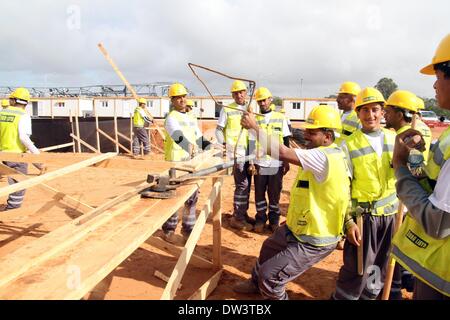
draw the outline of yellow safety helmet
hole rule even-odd
[[[358,94],[361,90],[360,86],[356,83],[354,82],[349,81],[342,83],[340,88],[338,94],[344,93],[353,95],[357,96]]]
[[[417,107],[418,103],[417,96],[411,92],[404,90],[397,90],[391,94],[386,102],[386,106],[392,106],[404,109],[411,111],[415,113],[418,111]]]
[[[270,91],[265,87],[261,87],[256,90],[256,101],[266,100],[268,98],[272,97],[272,95]]]
[[[336,109],[329,105],[322,104],[318,106],[315,106],[310,113],[306,122],[302,126],[303,128],[308,129],[328,128],[329,129],[341,130],[342,128],[341,117],[339,113]]]
[[[419,97],[417,97],[417,109],[419,110],[423,110],[425,109],[425,105],[424,100]]]
[[[169,89],[169,97],[173,97],[187,95],[188,93],[186,89],[183,84],[178,83],[174,83],[176,84],[172,84]]]
[[[286,111],[282,106],[279,110],[279,112],[285,114],[286,112]]]
[[[20,87],[21,88],[17,88],[13,93],[12,92],[9,98],[11,98],[16,99],[18,103],[23,104],[27,104],[30,99],[30,94],[28,90],[26,88]],[[27,103],[22,103],[25,102]]]
[[[438,64],[443,62],[450,61],[450,34],[447,35],[447,36],[443,38],[437,48],[434,56],[433,56],[431,64],[428,65],[420,70],[421,73],[429,75],[433,75],[435,74],[434,65]]]
[[[195,104],[193,100],[189,99],[187,99],[186,104],[188,106],[192,108],[196,105]]]
[[[137,100],[138,104],[147,104],[147,100],[144,98],[140,98]]]
[[[372,103],[380,103],[384,104],[385,100],[383,96],[380,91],[375,88],[371,87],[367,87],[360,91],[356,98],[356,101],[355,105],[357,109],[358,108],[364,105]]]
[[[247,90],[245,83],[239,80],[235,80],[232,84],[231,89],[231,93],[237,92],[245,90]]]
[[[3,99],[2,102],[2,107],[4,108],[9,106],[9,101],[7,99]]]

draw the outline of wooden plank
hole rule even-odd
[[[131,142],[130,138],[129,138],[125,135],[119,132],[117,132],[118,136],[119,136],[129,142],[130,140]]]
[[[91,158],[68,166],[45,174],[40,176],[35,177],[22,182],[0,188],[0,196],[5,195],[34,186],[39,184],[64,175],[77,171],[81,169],[92,165],[96,163],[110,158],[117,155],[114,153],[106,153]]]
[[[99,128],[99,125],[98,118],[97,114],[95,114],[95,118],[96,132],[97,149],[100,153],[101,152],[100,139],[99,130],[98,132]]]
[[[71,134],[74,135],[74,129],[72,115],[72,111],[73,110],[69,109],[69,117],[71,128]],[[73,148],[73,153],[76,153],[75,140],[72,136],[72,142],[74,143]],[[52,118],[53,120],[53,117]]]
[[[213,186],[209,197],[204,207],[200,213],[198,217],[195,225],[187,241],[185,246],[182,251],[172,274],[166,287],[161,297],[161,300],[172,300],[175,296],[177,288],[180,283],[195,247],[199,239],[204,227],[206,223],[207,218],[211,211],[213,202],[217,196],[221,187],[220,182],[216,182]]]
[[[100,129],[98,129],[98,132],[104,136],[106,138],[115,144],[116,146],[116,150],[118,150],[117,148],[120,147],[126,151],[127,153],[131,153],[131,151],[127,148],[125,147],[117,141],[115,140],[102,130]]]
[[[94,147],[82,140],[78,137],[77,137],[72,134],[71,133],[71,137],[75,139],[77,142],[79,146],[80,143],[95,153],[99,153]],[[79,150],[81,150],[80,148]]]
[[[114,136],[116,148],[116,152],[119,153],[119,148],[118,133],[117,135],[118,129],[117,121],[116,106],[116,100],[114,100],[114,119],[113,117],[114,125]],[[122,147],[124,148],[123,145]],[[126,150],[128,150],[127,148]]]
[[[155,270],[153,275],[157,278],[166,282],[168,282],[169,279],[170,278],[161,272],[157,270]],[[180,284],[177,289],[179,290],[182,289],[182,284]]]
[[[52,146],[39,149],[42,152],[46,152],[63,148],[72,146],[72,147],[74,146],[74,142],[69,142],[71,143],[68,143]]]
[[[133,150],[133,116],[134,115],[130,114],[130,150]]]
[[[76,134],[76,138],[75,140],[77,141],[78,151],[79,153],[83,151],[81,151],[81,146],[80,144],[82,140],[81,141],[80,133],[78,117],[79,117],[78,111],[77,109],[77,113],[75,118]],[[92,150],[92,149],[88,147],[88,148]],[[96,152],[95,150],[94,152]]]
[[[222,261],[221,248],[221,241],[222,219],[221,221],[222,213],[221,205],[222,197],[222,193],[220,188],[218,192],[217,196],[213,204],[213,250],[212,259],[214,268],[218,269],[222,269],[223,265]],[[213,178],[213,185],[219,182],[221,187],[223,185],[223,178]]]
[[[212,293],[217,286],[220,280],[223,270],[219,270],[209,279],[193,294],[187,299],[190,300],[206,300],[208,296]]]
[[[73,163],[74,159],[77,160],[84,160],[92,158],[95,155],[85,153],[83,154],[76,154],[76,155],[68,153],[42,153],[38,154],[24,153],[0,152],[0,161],[20,162],[29,163],[29,164],[34,163],[48,163],[54,161],[60,163],[63,159]]]
[[[167,242],[157,237],[153,236],[146,241],[146,243],[160,250],[170,254],[173,256],[177,257],[182,253],[182,248],[178,247]],[[201,268],[212,269],[213,266],[211,262],[197,255],[193,254],[191,258],[190,263],[195,266]]]

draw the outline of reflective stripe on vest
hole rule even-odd
[[[182,132],[185,138],[192,144],[196,144],[196,134],[197,122],[191,115],[181,113],[173,109],[167,116],[166,121],[167,122],[169,118],[173,118],[179,123]],[[177,144],[169,134],[168,134],[167,129],[165,133],[166,138],[164,143],[165,157],[165,161],[184,161],[190,159],[190,154]]]
[[[26,147],[21,143],[19,136],[19,124],[20,120],[26,113],[23,109],[11,106],[0,111],[0,150],[6,152],[11,152],[22,153],[26,151]]]
[[[344,152],[334,144],[328,147],[320,147],[327,157],[329,171],[327,179],[319,184],[312,173],[299,168],[296,180],[293,185],[291,190],[290,203],[286,220],[287,226],[293,234],[299,241],[308,243],[315,246],[324,246],[336,243],[340,240],[343,229],[344,217],[349,204],[350,196],[350,182],[348,176],[348,170]]]
[[[450,156],[450,127],[448,127],[442,134],[436,143],[431,147],[428,159],[428,163],[425,170],[429,178],[433,180],[437,180],[437,178],[442,167],[445,162]]]
[[[398,198],[391,196],[396,194],[395,185],[395,176],[393,168],[391,166],[392,154],[395,141],[395,133],[389,130],[383,128],[384,138],[382,157],[380,158],[369,143],[361,130],[356,131],[346,139],[346,141],[353,167],[352,194],[355,203],[368,203],[373,204],[371,215],[387,215],[394,214],[398,206]],[[381,203],[382,205],[373,206],[377,203]]]
[[[361,123],[359,119],[355,110],[353,110],[342,122],[342,129],[341,133],[345,135],[350,135],[347,133],[352,133],[360,128]]]
[[[224,128],[225,134],[225,139],[226,143],[230,146],[235,146],[238,139],[241,128],[241,119],[242,113],[226,107],[223,109],[227,116],[227,121]],[[248,133],[247,129],[243,129],[239,140],[238,147],[248,147]],[[234,108],[240,108],[235,102],[229,105]]]
[[[258,125],[266,134],[269,140],[267,142],[269,148],[272,145],[269,137],[275,136],[279,143],[283,145],[283,124],[285,120],[285,116],[279,112],[271,111],[271,117],[268,123],[266,124],[264,116],[256,116],[256,121]],[[258,139],[256,142],[257,154],[258,159],[270,160],[272,158],[269,156],[264,154],[264,151]]]

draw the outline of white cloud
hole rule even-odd
[[[0,55],[0,86],[12,85],[43,86],[70,86],[121,83],[96,46],[99,41],[103,43],[130,82],[181,81],[198,94],[206,94],[187,66],[188,61],[211,67],[232,75],[256,80],[258,84],[268,86],[274,94],[284,96],[300,96],[300,79],[303,79],[303,96],[325,96],[335,92],[341,82],[348,80],[358,81],[362,86],[374,85],[381,77],[391,77],[403,89],[410,89],[421,96],[434,97],[433,78],[420,75],[418,69],[429,62],[440,39],[449,32],[448,17],[450,2],[443,0],[427,1],[370,1],[328,0],[322,1],[274,0],[228,0],[108,1],[104,0],[88,1],[19,0],[1,2],[0,36],[2,40]],[[210,83],[215,93],[227,93],[230,81],[209,74],[201,73]]]

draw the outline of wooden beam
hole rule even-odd
[[[220,187],[217,196],[213,204],[213,217],[212,215],[213,223],[213,250],[212,259],[214,267],[216,270],[222,269],[223,266],[221,252],[221,241],[222,219],[221,221],[222,213],[221,203],[222,199],[222,192]],[[218,182],[222,187],[223,183],[223,178],[214,178],[212,181],[214,186]]]
[[[81,169],[92,165],[96,163],[116,156],[116,153],[105,153],[97,156],[63,168],[47,173],[43,175],[32,178],[22,182],[0,188],[0,196],[5,195],[34,186],[39,184],[64,175],[77,171]]]
[[[79,146],[80,143],[95,153],[100,153],[95,148],[78,137],[72,134],[70,136],[76,140]],[[80,154],[81,151],[79,151]],[[82,149],[78,149],[80,150]]]
[[[80,154],[81,150],[81,146],[80,144],[82,140],[81,139],[80,134],[79,123],[78,119],[79,115],[78,112],[75,118],[76,132],[76,139],[78,147],[78,151]]]
[[[98,132],[104,136],[106,138],[112,142],[116,145],[116,151],[118,147],[120,147],[126,151],[127,153],[131,153],[131,151],[127,148],[125,147],[117,141],[115,140],[102,130],[100,129],[98,129]]]
[[[32,163],[48,163],[54,161],[60,163],[62,159],[73,163],[74,160],[83,160],[90,159],[94,155],[85,153],[83,154],[76,154],[76,155],[68,153],[42,153],[38,154],[24,153],[20,153],[0,152],[0,160],[3,161],[17,162]]]
[[[129,142],[130,140],[131,142],[130,138],[129,138],[125,135],[119,132],[116,133],[122,138]]]
[[[217,286],[223,272],[223,269],[222,269],[218,271],[199,288],[195,293],[190,296],[187,300],[206,300],[207,298],[213,291]]]
[[[116,148],[116,152],[119,153],[119,148],[118,133],[117,135],[118,129],[117,121],[116,106],[116,100],[114,100],[114,119],[113,117],[114,125],[114,136]],[[125,149],[127,150],[129,149]],[[128,152],[130,151],[126,151]]]
[[[42,152],[46,152],[63,148],[72,146],[72,147],[74,146],[74,142],[69,142],[71,143],[68,143],[52,146],[39,149]]]
[[[204,207],[200,213],[198,217],[195,225],[187,241],[185,246],[182,251],[172,274],[166,287],[161,297],[161,300],[172,300],[175,296],[177,288],[180,283],[186,269],[195,247],[200,237],[202,231],[205,225],[208,216],[212,210],[212,204],[217,196],[220,190],[221,186],[221,182],[216,182],[213,186],[209,197]]]
[[[72,115],[72,111],[73,110],[69,109],[69,117],[71,129],[71,134],[73,137],[74,133],[74,129]],[[75,140],[72,136],[72,142],[74,143],[73,148],[73,153],[76,153],[75,142]],[[53,117],[52,118],[53,120]]]
[[[99,131],[98,132],[99,128],[99,126],[98,117],[96,113],[95,115],[95,120],[96,130],[96,134],[97,148],[98,152],[101,152],[100,140]]]

